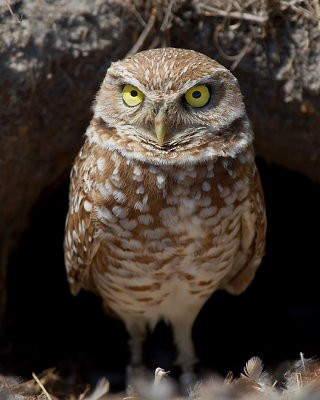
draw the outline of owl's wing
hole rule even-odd
[[[99,247],[100,242],[93,216],[93,204],[94,204],[92,183],[94,180],[89,178],[92,171],[88,158],[90,155],[89,145],[86,141],[75,161],[71,172],[70,181],[70,194],[69,209],[66,221],[64,246],[65,260],[69,285],[72,293],[76,295],[84,285],[90,291],[90,284],[88,280],[90,265]]]
[[[223,288],[232,294],[239,294],[246,290],[253,279],[258,268],[265,253],[266,223],[266,216],[263,191],[258,171],[256,170],[248,196],[249,207],[243,214],[241,218],[241,227],[240,231],[241,235],[240,249],[235,259],[233,270],[229,279],[225,281]]]

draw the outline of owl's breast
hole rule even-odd
[[[248,190],[248,178],[240,174],[237,169],[212,163],[207,163],[203,166],[182,168],[175,170],[153,166],[143,169],[141,165],[132,166],[132,175],[126,175],[127,180],[119,185],[120,179],[109,177],[106,185],[113,190],[112,199],[98,206],[96,213],[99,220],[99,228],[103,238],[91,269],[97,289],[112,308],[121,315],[130,312],[163,316],[173,302],[188,303],[190,298],[196,299],[202,305],[219,285],[219,283],[231,269],[240,245],[240,218],[247,206],[246,197]]]

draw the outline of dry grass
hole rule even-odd
[[[154,381],[142,376],[133,387],[128,388],[130,395],[120,394],[109,394],[109,382],[104,379],[100,380],[92,392],[87,388],[77,395],[70,393],[63,395],[54,393],[54,389],[61,379],[53,369],[46,370],[38,378],[34,373],[31,381],[19,382],[16,378],[0,376],[0,398],[4,400],[113,400],[164,400],[169,399],[192,400],[303,400],[318,400],[320,396],[320,362],[306,358],[301,354],[300,360],[294,362],[288,370],[284,373],[279,381],[274,379],[268,372],[264,371],[262,361],[257,357],[251,358],[246,364],[243,371],[238,378],[234,379],[230,371],[224,380],[218,376],[212,376],[202,382],[198,382],[185,396],[179,396],[176,392],[176,386],[171,379],[162,369],[156,369]]]
[[[192,0],[194,8],[200,17],[211,17],[215,22],[214,43],[223,59],[232,61],[231,70],[235,69],[243,58],[254,49],[259,40],[263,40],[272,29],[273,20],[274,16],[282,16],[288,21],[311,22],[317,24],[320,33],[320,4],[318,0]],[[134,14],[143,28],[135,44],[126,56],[134,54],[144,48],[162,47],[170,45],[169,33],[175,23],[178,10],[187,2],[183,0],[150,0],[144,1],[134,0],[131,5]],[[223,38],[229,38],[245,31],[246,39],[241,50],[234,54],[230,54],[229,43],[224,47]]]
[[[274,16],[280,16],[285,17],[289,21],[309,21],[317,24],[320,32],[320,4],[318,0],[275,0],[271,1],[265,0],[230,0],[226,1],[220,0],[194,0],[195,7],[199,14],[209,17],[219,18],[222,21],[215,27],[214,40],[215,44],[221,56],[226,60],[232,61],[231,70],[235,69],[246,54],[251,52],[259,40],[266,38],[268,32],[272,30],[273,20]],[[228,36],[233,35],[242,30],[246,30],[246,40],[241,51],[233,55],[228,54],[220,42],[220,36]]]

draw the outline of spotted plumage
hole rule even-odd
[[[102,298],[105,309],[119,316],[124,322],[131,337],[130,346],[132,354],[131,365],[137,368],[142,362],[142,345],[148,325],[153,327],[161,318],[171,324],[178,351],[177,361],[186,375],[191,375],[195,357],[191,336],[192,325],[202,306],[216,289],[225,289],[234,295],[243,292],[252,280],[264,254],[266,221],[263,194],[258,173],[255,165],[252,144],[253,135],[246,113],[237,81],[229,71],[211,59],[194,51],[168,48],[145,51],[111,65],[99,91],[94,106],[94,116],[87,130],[85,142],[74,164],[71,175],[70,204],[66,225],[65,246],[65,259],[71,291],[75,294],[82,288],[95,292]],[[197,94],[186,99],[185,93],[194,87]],[[201,95],[209,97],[199,104]],[[130,103],[125,103],[130,95]]]

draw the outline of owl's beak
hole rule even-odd
[[[163,108],[160,108],[155,118],[155,132],[160,146],[163,144],[166,133],[165,125],[164,121],[165,113]]]

